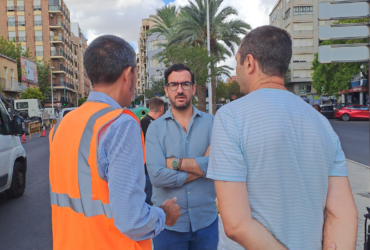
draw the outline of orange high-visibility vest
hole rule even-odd
[[[151,240],[137,241],[132,240],[125,236],[115,227],[112,213],[110,208],[108,182],[99,176],[97,161],[97,151],[99,131],[123,114],[131,115],[140,124],[137,116],[128,110],[115,109],[104,103],[87,102],[80,107],[67,115],[51,130],[49,138],[50,146],[50,163],[49,168],[52,214],[53,246],[54,250],[134,250],[151,250]]]

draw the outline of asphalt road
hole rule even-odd
[[[370,166],[370,161],[369,157],[370,153],[369,144],[369,121],[352,121],[344,122],[340,120],[334,119],[329,119],[330,122],[334,130],[338,135],[340,139],[342,148],[345,154],[346,158],[360,163],[365,165]]]
[[[27,153],[28,165],[26,190],[23,196],[17,199],[8,199],[5,194],[0,194],[0,249],[15,250],[52,250],[51,214],[49,193],[48,166],[49,155],[48,142],[48,138],[34,136],[31,141],[27,136],[27,143],[23,144]],[[363,164],[369,165],[369,121],[354,121],[344,122],[337,120],[330,120],[331,124],[341,140],[342,146],[347,158]]]
[[[8,199],[4,193],[0,193],[0,249],[15,250],[52,250],[51,214],[49,192],[48,170],[49,150],[48,137],[38,137],[38,135],[33,135],[31,141],[27,135],[27,142],[23,144],[27,154],[27,158],[28,166],[26,178],[26,189],[24,195],[17,199]]]

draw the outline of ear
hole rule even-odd
[[[164,88],[166,94],[167,99],[168,97],[168,89],[165,85]]]
[[[196,92],[197,86],[196,84],[193,84],[193,96],[194,96]]]
[[[129,88],[130,86],[131,88],[131,71],[132,67],[127,67],[129,68],[124,69],[123,73],[122,77],[123,75],[123,79],[122,79],[125,85],[126,84],[127,84]]]
[[[245,59],[244,63],[243,67],[244,66],[245,71],[247,74],[251,74],[255,71],[257,66],[256,64],[257,62],[251,54],[248,54]]]

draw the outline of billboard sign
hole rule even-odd
[[[25,82],[29,81],[34,83],[38,83],[37,66],[35,63],[21,56],[21,65],[22,77],[22,81]]]
[[[318,59],[320,63],[329,63],[350,62],[364,62],[369,60],[370,51],[370,47],[366,44],[347,44],[345,45],[325,45],[319,47],[319,57]]]

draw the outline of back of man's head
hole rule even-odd
[[[136,59],[135,52],[131,46],[124,40],[118,37],[111,35],[105,35],[97,38],[89,45],[84,54],[84,66],[89,77],[93,85],[100,84],[112,84],[116,82],[126,68],[131,67],[133,73],[136,66]]]
[[[154,113],[161,111],[161,108],[164,108],[164,101],[160,98],[155,97],[153,98],[149,101],[149,111],[152,112],[156,112]]]
[[[292,42],[289,33],[279,28],[272,26],[261,26],[249,32],[242,41],[238,52],[240,55],[240,64],[243,65],[248,54],[252,55],[253,57],[258,63],[262,73],[268,76],[275,76],[283,78],[285,77],[292,55]]]

